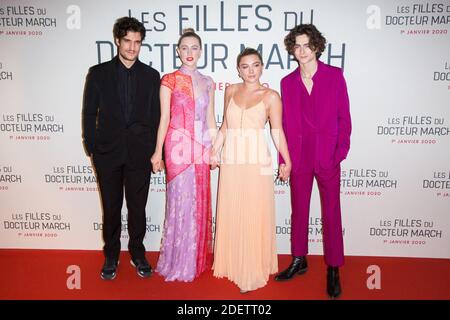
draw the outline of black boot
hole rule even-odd
[[[101,270],[101,279],[106,280],[112,280],[116,277],[117,271],[118,261],[117,259],[109,258],[107,257]]]
[[[295,276],[297,274],[301,275],[305,273],[308,270],[306,256],[301,256],[299,257],[293,257],[293,259],[291,263],[287,269],[279,273],[275,278],[276,281],[284,281],[289,280]]]
[[[141,277],[143,278],[147,278],[150,277],[153,271],[152,267],[150,265],[146,259],[145,257],[141,258],[136,258],[138,259],[132,258],[130,261],[131,265],[133,265],[136,269],[137,274]]]
[[[327,292],[329,296],[329,297],[333,299],[338,297],[341,293],[341,289],[339,275],[339,269],[338,267],[334,267],[328,266],[327,273]]]

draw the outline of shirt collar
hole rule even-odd
[[[315,73],[311,79],[314,81],[315,80],[321,76],[324,64],[322,61],[318,60],[317,61],[318,65]],[[300,64],[297,69],[297,78],[300,82],[301,81],[301,77]]]
[[[127,71],[134,72],[134,71],[136,68],[137,62],[138,64],[138,59],[136,60],[130,68],[127,68],[117,56],[116,65],[119,71]]]

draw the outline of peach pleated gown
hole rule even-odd
[[[226,277],[233,282],[242,290],[248,291],[257,289],[266,285],[270,275],[278,271],[275,229],[275,215],[273,173],[272,164],[264,129],[268,118],[268,113],[262,101],[252,107],[245,109],[240,108],[231,97],[226,113],[227,131],[222,156],[220,170],[217,206],[214,261],[214,277]]]

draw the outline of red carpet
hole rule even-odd
[[[172,300],[217,300],[295,300],[328,299],[325,291],[326,281],[325,277],[326,271],[322,256],[309,256],[309,270],[305,275],[299,276],[290,281],[281,283],[270,277],[268,285],[261,289],[241,295],[238,288],[226,279],[218,279],[212,276],[212,270],[206,273],[192,283],[166,282],[159,274],[154,274],[148,279],[139,278],[130,264],[128,252],[122,252],[117,277],[112,281],[104,281],[100,279],[99,272],[103,262],[103,254],[99,251],[31,250],[1,249],[0,254],[0,300],[39,300],[44,299],[57,300],[62,299],[67,300],[80,299],[93,300],[116,299],[125,300],[134,299],[157,300],[165,299]],[[427,259],[380,257],[365,257],[347,256],[345,265],[340,271],[343,290],[340,300],[416,299],[425,300],[431,299],[450,300],[450,259]],[[367,279],[372,275],[367,273],[367,268],[371,265],[376,265],[381,269],[380,289],[367,289]],[[68,289],[67,280],[74,272],[67,273],[67,268],[72,265],[78,266],[80,270],[80,289]],[[290,255],[279,255],[279,270],[285,268],[290,262]],[[147,257],[152,266],[156,265],[158,252],[148,252]]]

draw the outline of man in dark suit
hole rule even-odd
[[[149,277],[153,271],[145,256],[145,248],[143,242],[146,231],[146,214],[145,210],[149,189],[151,164],[150,160],[155,148],[157,131],[160,117],[160,104],[159,99],[160,77],[159,72],[139,61],[138,56],[146,31],[144,25],[134,18],[124,17],[117,20],[113,29],[114,40],[119,54],[110,61],[91,67],[86,79],[83,107],[83,136],[86,152],[92,159],[95,168],[100,191],[103,210],[103,232],[105,261],[101,273],[101,278],[106,280],[115,279],[121,247],[121,210],[123,202],[124,190],[128,211],[129,250],[132,265],[136,267],[137,274],[142,277]]]

